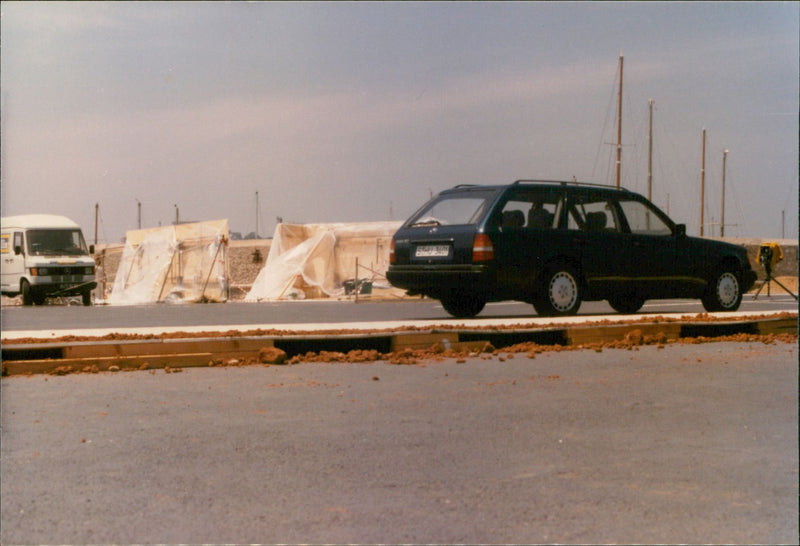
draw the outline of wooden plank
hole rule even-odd
[[[790,334],[798,334],[798,318],[785,318],[780,319],[762,320],[757,323],[758,331],[761,335],[789,333]]]
[[[166,367],[174,368],[201,367],[208,366],[210,362],[217,360],[228,361],[234,359],[242,361],[253,356],[252,352],[238,353],[219,353],[204,352],[200,353],[148,355],[116,357],[98,357],[59,359],[8,361],[2,363],[3,375],[39,374],[43,373],[52,374],[61,372],[65,373],[85,371],[110,371],[113,365],[119,370],[130,369],[162,369]]]
[[[570,328],[566,328],[566,335],[569,345],[579,345],[591,343],[619,341],[624,340],[627,335],[638,330],[642,336],[654,336],[663,334],[667,340],[679,339],[681,329],[679,323],[647,323],[645,324],[636,324],[605,326],[590,326]]]
[[[127,356],[162,354],[175,354],[199,352],[250,352],[257,353],[261,348],[274,346],[274,341],[270,339],[243,339],[229,338],[207,339],[199,340],[186,339],[176,340],[148,340],[140,342],[129,342],[74,345],[68,345],[63,348],[63,358],[87,358]]]
[[[407,348],[412,349],[427,349],[440,342],[447,348],[447,344],[452,345],[459,342],[459,337],[457,332],[443,332],[441,333],[424,333],[398,334],[391,336],[391,350],[394,351],[402,350]]]

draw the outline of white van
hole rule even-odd
[[[0,221],[0,245],[2,288],[2,295],[13,296],[22,294],[23,305],[41,305],[49,297],[82,295],[83,305],[91,305],[91,291],[96,287],[95,272],[96,264],[91,255],[94,251],[93,246],[88,249],[79,225],[64,216],[39,214],[4,217]]]

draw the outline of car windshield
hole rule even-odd
[[[468,225],[477,223],[485,213],[496,192],[492,191],[479,192],[471,191],[467,192],[441,195],[422,209],[407,224],[412,227],[450,225]]]
[[[43,229],[39,230],[29,230],[27,233],[28,250],[31,255],[50,256],[61,255],[81,255],[88,254],[88,250],[80,230],[78,229]]]

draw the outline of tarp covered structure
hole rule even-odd
[[[244,301],[255,301],[333,297],[341,295],[345,292],[343,284],[348,279],[367,278],[371,280],[383,278],[388,267],[391,238],[402,222],[379,222],[311,224],[278,224],[265,265],[256,278]]]
[[[228,223],[228,219],[175,225],[156,228],[127,231],[126,242],[110,296],[106,303],[120,305],[168,302],[226,301],[228,297],[228,267],[227,263]]]

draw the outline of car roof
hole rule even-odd
[[[466,184],[461,184],[441,192],[444,193],[475,190],[477,191],[494,190],[502,190],[517,186],[524,186],[546,188],[569,188],[575,190],[583,189],[606,193],[622,193],[634,195],[631,191],[625,188],[593,183],[573,181],[547,180],[533,180],[521,179],[509,184],[480,185]]]

